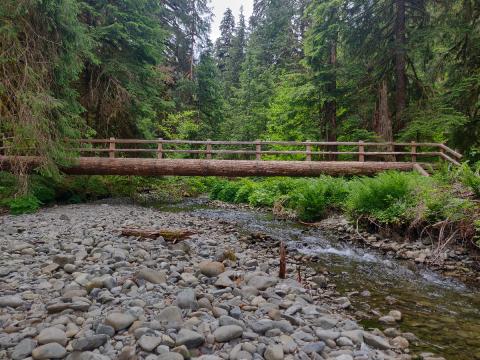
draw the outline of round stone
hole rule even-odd
[[[217,342],[227,342],[234,339],[242,336],[243,332],[243,328],[237,325],[225,325],[227,326],[222,326],[216,329],[213,334]]]
[[[57,343],[63,346],[65,346],[67,342],[67,338],[65,332],[55,327],[50,327],[42,330],[39,335],[38,334],[37,340],[40,344]]]
[[[204,261],[199,264],[199,266],[200,272],[204,275],[208,277],[215,277],[219,275],[225,271],[225,267],[224,266],[221,262],[209,261]]]
[[[60,359],[66,356],[67,352],[65,348],[61,345],[57,343],[50,343],[43,345],[36,348],[32,351],[32,355],[33,359],[37,360],[54,359]]]

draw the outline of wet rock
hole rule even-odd
[[[321,341],[319,342],[315,342],[307,344],[302,347],[302,352],[303,350],[306,354],[310,354],[315,353],[320,354],[325,348],[325,342]]]

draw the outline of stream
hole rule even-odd
[[[411,344],[411,348],[415,353],[430,352],[443,355],[446,359],[465,360],[480,359],[480,289],[471,288],[455,280],[444,277],[425,268],[413,266],[409,263],[389,258],[373,250],[366,250],[340,241],[318,229],[304,227],[293,222],[274,219],[272,215],[250,210],[223,208],[208,205],[206,200],[192,199],[179,204],[160,207],[164,211],[187,212],[207,219],[224,220],[237,223],[240,231],[247,234],[260,232],[285,242],[290,251],[295,250],[303,254],[317,255],[319,261],[312,265],[329,270],[330,281],[334,283],[341,294],[369,290],[370,297],[350,296],[354,311],[368,312],[373,309],[384,315],[390,310],[401,310],[404,319],[399,325],[402,332],[413,332],[419,339],[418,343]],[[364,327],[376,327],[383,329],[390,327],[379,323],[375,320],[362,320]],[[386,297],[392,297],[397,301],[392,305],[386,301]]]

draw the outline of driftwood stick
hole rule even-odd
[[[284,279],[286,278],[286,252],[285,245],[283,241],[281,241],[280,244],[280,259],[279,274],[279,278]]]
[[[121,235],[126,236],[133,236],[137,237],[155,239],[161,236],[167,241],[177,242],[188,238],[195,233],[188,230],[178,229],[150,229],[128,228],[122,228],[121,231]]]

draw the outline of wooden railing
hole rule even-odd
[[[169,140],[159,139],[153,140],[119,139],[111,138],[109,139],[83,139],[78,142],[83,145],[73,149],[83,155],[90,154],[108,154],[109,158],[122,157],[131,157],[132,153],[143,154],[143,157],[153,156],[159,159],[163,159],[177,155],[185,156],[189,154],[194,155],[198,158],[211,159],[218,159],[227,156],[234,156],[246,158],[253,158],[259,161],[288,156],[293,157],[297,160],[300,156],[304,161],[325,160],[334,160],[339,156],[349,155],[355,157],[357,161],[404,161],[415,162],[423,158],[439,158],[459,166],[462,155],[443,144],[437,143],[419,143],[415,142],[405,143],[347,142],[320,142],[310,141],[300,142],[278,141],[216,141],[208,140],[204,141],[190,140]],[[348,147],[348,149],[338,149],[338,147]],[[332,147],[337,150],[329,151]]]
[[[459,166],[462,155],[444,144],[438,143],[403,142],[395,143],[385,142],[381,143],[373,142],[325,142],[307,141],[303,142],[285,141],[227,141],[169,140],[161,139],[151,140],[129,139],[117,139],[113,137],[109,139],[84,139],[71,141],[71,150],[88,157],[96,156],[114,158],[136,158],[155,157],[159,159],[185,157],[191,155],[198,159],[254,159],[258,161],[265,160],[302,160],[306,161],[327,160],[337,160],[341,157],[361,162],[370,161],[406,161],[415,163],[421,160],[441,159]],[[13,137],[0,137],[0,155],[37,155],[34,149],[23,149],[13,146]]]

